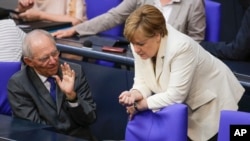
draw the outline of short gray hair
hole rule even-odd
[[[23,57],[32,57],[33,53],[32,55],[32,51],[31,49],[34,42],[42,36],[44,36],[48,37],[55,46],[56,46],[55,40],[54,39],[52,35],[48,32],[44,30],[38,29],[34,29],[36,30],[33,30],[27,34],[24,40],[22,47],[22,53]]]

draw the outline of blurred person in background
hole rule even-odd
[[[53,0],[18,0],[18,5],[16,9],[16,11],[20,12],[20,14],[18,14],[18,17],[25,21],[32,21],[43,20],[61,22],[70,22],[73,24],[71,25],[76,25],[87,20],[86,11],[86,7],[85,0],[59,0],[61,1]]]
[[[9,15],[9,13],[5,11],[1,10],[0,11],[0,61],[8,62],[12,62],[21,61],[22,51],[22,44],[24,39],[26,35],[26,33],[21,30],[15,23],[14,21],[10,19],[6,19]]]
[[[119,5],[111,9],[107,12],[94,18],[68,29],[55,32],[52,35],[58,38],[69,37],[78,34],[82,36],[85,35],[90,35],[97,34],[101,32],[112,28],[119,24],[123,24],[128,16],[135,10],[139,7],[143,5],[148,4],[156,6],[163,14],[167,23],[168,23],[181,32],[186,34],[198,42],[204,40],[206,24],[205,7],[204,0],[123,0]]]

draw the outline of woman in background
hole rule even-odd
[[[76,25],[87,20],[86,11],[86,7],[85,0],[63,0],[57,1],[59,0],[18,0],[18,5],[16,11],[21,12],[18,16],[20,18],[24,20],[25,21],[29,21],[44,20],[60,22],[70,22],[73,24],[71,25]]]
[[[0,61],[9,62],[14,62],[21,61],[22,53],[22,46],[26,33],[21,30],[15,23],[12,19],[1,19],[6,17],[0,17]]]
[[[73,24],[71,25],[76,25],[87,20],[86,9],[86,5],[85,0],[59,0],[61,1],[55,0],[19,0],[16,12],[17,11],[22,12],[17,16],[20,18],[25,21],[32,21],[43,20],[59,22],[70,22]],[[67,53],[63,53],[60,55],[64,58],[78,60],[82,60],[82,57],[80,56]]]
[[[152,5],[158,8],[163,14],[167,22],[179,31],[186,34],[198,42],[204,40],[206,24],[205,7],[204,0],[122,0],[120,4],[105,13],[69,29],[56,31],[52,35],[58,38],[67,37],[73,36],[75,34],[84,35],[88,35],[97,34],[101,32],[112,28],[120,24],[124,23],[127,17],[135,10],[141,6],[147,4]]]

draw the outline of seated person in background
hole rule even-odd
[[[234,40],[230,42],[207,42],[205,41],[200,44],[209,52],[215,56],[221,59],[233,60],[240,61],[250,61],[250,8],[249,6],[246,10],[242,20],[241,26]]]
[[[127,111],[131,119],[139,111],[149,109],[155,112],[164,107],[177,103],[184,103],[188,105],[188,134],[190,140],[199,141],[210,141],[215,139],[218,131],[220,114],[220,111],[224,109],[237,110],[239,101],[244,93],[244,89],[231,71],[224,63],[207,52],[196,42],[188,36],[179,32],[170,25],[165,23],[164,17],[160,11],[153,6],[148,5],[144,5],[132,13],[127,19],[125,24],[124,35],[131,43],[131,47],[135,60],[135,70],[134,83],[131,90],[122,92],[119,97],[119,103],[125,106]]]
[[[61,1],[55,0],[18,0],[18,5],[16,10],[20,12],[22,12],[17,16],[25,21],[27,21],[44,20],[62,22],[71,22],[73,26],[74,25],[78,24],[87,20],[86,11],[86,7],[85,0],[59,0]]]
[[[29,120],[38,123],[50,125],[62,133],[81,138],[92,140],[92,136],[89,129],[89,125],[95,121],[96,117],[96,105],[92,98],[91,92],[84,73],[80,65],[76,64],[59,61],[59,52],[55,46],[55,42],[50,33],[42,30],[32,30],[25,38],[22,50],[23,55],[23,59],[26,65],[23,69],[12,76],[8,84],[8,98],[13,112],[13,116],[16,117]],[[51,85],[48,78],[52,79]]]
[[[17,16],[20,18],[26,21],[46,20],[50,21],[63,22],[71,22],[73,26],[74,25],[78,24],[87,20],[86,11],[86,7],[85,0],[61,0],[59,3],[58,0],[18,0],[17,12],[18,11],[22,12]],[[82,60],[82,57],[80,56],[75,55],[66,53],[62,53],[62,57],[70,59],[81,60]]]
[[[75,35],[73,34],[85,35],[89,35],[96,34],[103,31],[110,29],[116,25],[124,23],[127,17],[136,9],[144,4],[148,4],[153,5],[160,9],[168,23],[178,30],[186,34],[198,42],[204,40],[205,30],[206,25],[205,16],[204,0],[123,0],[118,6],[99,16],[80,24],[69,29],[64,30],[60,30],[51,34],[57,38],[68,37]]]
[[[0,17],[0,61],[10,62],[21,61],[22,52],[22,48],[21,46],[25,37],[26,33],[22,31],[19,27],[17,27],[14,21],[10,19],[2,19],[6,17]]]

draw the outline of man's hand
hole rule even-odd
[[[62,74],[62,80],[58,77],[60,76],[54,76],[58,85],[65,95],[66,95],[67,99],[72,100],[76,98],[76,94],[74,90],[75,76],[75,71],[70,68],[69,64],[65,63],[63,64],[61,64]]]

